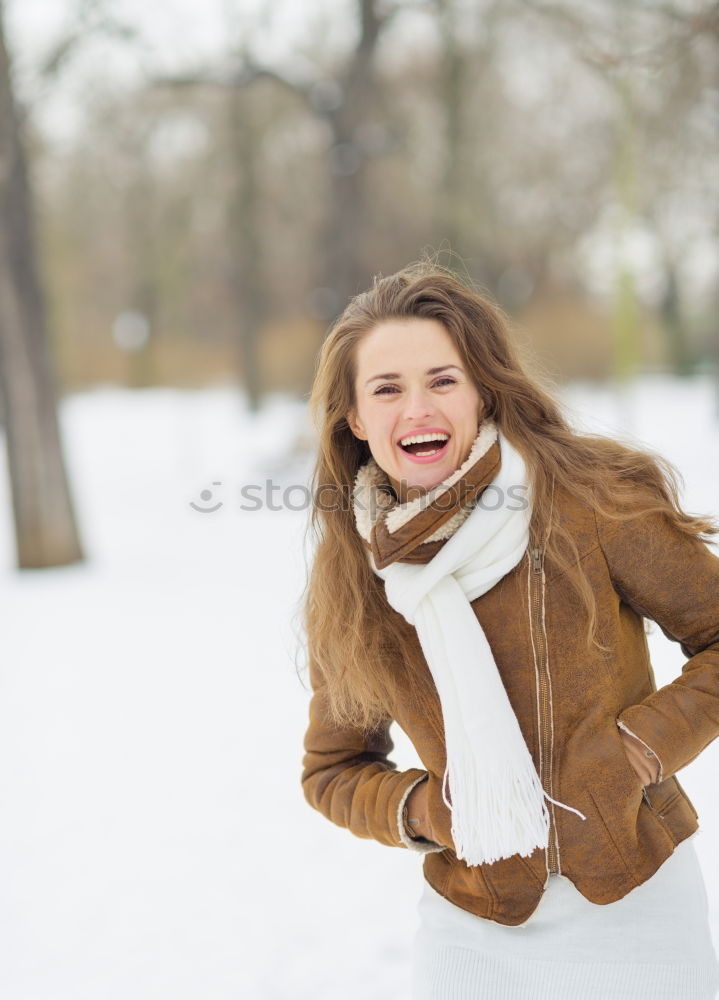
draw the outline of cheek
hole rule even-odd
[[[464,402],[464,412],[467,425],[473,428],[477,426],[481,418],[484,407],[481,400],[474,394],[470,394]]]
[[[393,423],[387,419],[377,418],[372,421],[371,429],[372,434],[376,441],[380,446],[390,446],[393,439]]]

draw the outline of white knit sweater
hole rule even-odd
[[[412,974],[413,1000],[597,1000],[713,1000],[719,989],[719,968],[708,919],[708,899],[693,840],[699,830],[680,844],[651,878],[614,903],[599,905],[588,901],[565,875],[549,875],[546,890],[536,910],[524,924],[510,927],[472,914],[439,895],[425,880],[418,908],[418,926],[414,940]]]

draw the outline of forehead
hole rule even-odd
[[[413,318],[387,320],[377,325],[362,338],[357,347],[357,377],[391,371],[400,374],[426,368],[428,364],[460,363],[459,355],[448,332],[440,322],[434,319]]]

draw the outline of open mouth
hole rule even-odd
[[[418,442],[412,442],[408,444],[400,444],[399,447],[410,457],[416,460],[426,459],[426,460],[438,457],[446,451],[450,438],[443,438],[429,439]]]

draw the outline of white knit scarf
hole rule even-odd
[[[457,856],[470,865],[482,865],[519,853],[523,857],[548,844],[549,815],[543,798],[585,816],[545,794],[500,676],[484,632],[469,602],[491,590],[522,558],[528,545],[531,513],[530,489],[524,459],[492,421],[484,420],[467,459],[455,473],[421,497],[425,506],[480,458],[498,438],[500,446],[500,470],[492,481],[492,504],[479,503],[460,512],[460,524],[430,561],[424,564],[394,562],[379,571],[370,551],[367,556],[374,571],[384,580],[388,603],[414,626],[440,698],[445,732],[447,763],[442,786],[443,798],[452,813],[451,832]],[[373,485],[366,464],[357,474],[353,496],[358,530],[367,538],[369,506],[378,502],[386,508],[388,494],[369,496]],[[395,504],[387,516],[399,527],[417,507],[416,499],[407,504]],[[451,802],[444,792],[449,779]]]

